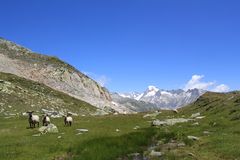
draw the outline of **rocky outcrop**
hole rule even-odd
[[[77,70],[73,67],[57,58],[43,55],[35,53],[25,48],[15,44],[9,41],[0,38],[0,72],[11,73],[21,77],[32,80],[37,82],[42,83],[54,89],[65,93],[71,96],[76,98],[87,102],[99,108],[110,107],[112,104],[110,95],[106,88],[102,87],[96,82],[87,76]]]

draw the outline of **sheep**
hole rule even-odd
[[[39,126],[39,117],[40,116],[36,115],[31,114],[35,111],[30,111],[32,112],[29,111],[25,113],[28,113],[29,117],[29,120],[28,118],[30,128],[35,128],[35,124],[38,124],[38,128]]]
[[[73,119],[74,118],[72,118],[70,113],[68,113],[67,116],[64,116],[64,120],[65,126],[69,125],[70,127],[72,125]]]
[[[50,124],[50,116],[49,118],[48,114],[44,114],[46,115],[43,115],[42,124],[44,126],[46,126]]]

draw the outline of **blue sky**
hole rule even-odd
[[[34,51],[58,57],[74,66],[81,71],[88,73],[91,77],[104,83],[107,88],[112,91],[124,92],[133,91],[143,91],[149,85],[154,85],[164,89],[186,88],[189,83],[194,83],[193,86],[204,86],[211,90],[222,84],[226,85],[232,90],[240,89],[240,76],[239,72],[240,64],[240,1],[236,0],[123,0],[36,0],[1,0],[0,19],[0,36],[29,48]]]

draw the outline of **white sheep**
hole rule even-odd
[[[71,126],[73,121],[73,118],[72,118],[70,113],[68,113],[67,116],[64,116],[64,120],[65,126],[67,125]]]
[[[49,125],[51,121],[50,122],[50,118],[47,113],[46,116],[45,114],[42,121],[42,125],[45,126]]]
[[[39,116],[38,115],[34,115],[32,114],[34,111],[29,112],[31,111],[27,112],[29,116],[29,120],[28,118],[30,128],[33,128],[31,127],[35,128],[35,124],[38,124],[38,128],[39,126]]]

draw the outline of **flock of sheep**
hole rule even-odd
[[[29,123],[30,128],[35,128],[35,127],[37,124],[39,128],[40,119],[38,115],[34,115],[33,112],[35,111],[29,111],[25,113],[28,113],[29,117],[28,121]],[[70,113],[69,112],[66,116],[62,116],[64,117],[64,122],[65,126],[71,126],[73,121],[73,118],[72,118]],[[50,122],[50,118],[48,114],[45,114],[42,119],[42,125],[44,126],[48,126],[46,125],[50,124],[51,120]]]

